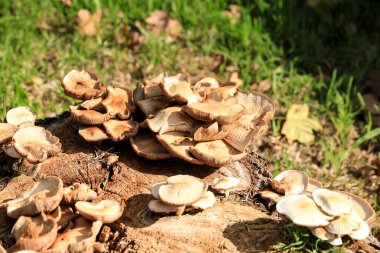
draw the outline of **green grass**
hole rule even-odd
[[[153,76],[162,71],[173,73],[181,71],[205,75],[213,71],[223,80],[227,79],[231,69],[238,69],[247,90],[251,83],[266,79],[270,81],[272,89],[269,93],[276,103],[277,113],[272,125],[274,137],[279,135],[288,108],[294,103],[306,103],[310,106],[312,117],[330,123],[334,129],[334,135],[317,135],[317,144],[324,154],[324,161],[319,165],[325,173],[331,173],[335,177],[339,176],[344,162],[354,147],[370,142],[375,143],[380,131],[372,126],[371,121],[363,122],[363,102],[359,92],[367,88],[369,75],[380,67],[379,49],[380,41],[380,16],[374,11],[380,7],[376,1],[339,0],[331,1],[242,0],[234,2],[242,8],[242,18],[234,25],[222,12],[228,9],[228,2],[223,0],[203,0],[83,1],[72,0],[72,8],[65,7],[58,0],[50,1],[2,0],[0,6],[0,117],[4,118],[7,109],[21,105],[30,105],[40,117],[62,113],[72,101],[62,91],[58,81],[72,68],[89,68],[96,71],[104,83],[117,79],[132,88],[145,77]],[[179,20],[185,26],[181,37],[173,43],[167,43],[164,37],[154,37],[143,30],[145,41],[136,53],[121,39],[123,24],[134,25],[136,20],[142,22],[155,9],[166,10],[171,17]],[[93,12],[100,8],[103,12],[99,33],[94,37],[86,37],[79,35],[75,28],[75,16],[80,8],[86,8]],[[281,157],[271,158],[276,173],[289,168],[310,171],[304,165],[295,163],[285,151]],[[358,127],[360,137],[353,145],[349,140],[350,131],[354,126]],[[216,56],[221,56],[221,62],[216,69],[213,64]],[[48,25],[48,29],[37,28],[43,23]],[[311,2],[318,2],[317,6],[311,6]]]

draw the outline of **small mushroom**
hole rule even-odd
[[[327,241],[332,240],[336,238],[336,235],[327,231],[324,227],[312,227],[310,229],[313,235],[320,239],[324,241]]]
[[[80,126],[78,132],[80,136],[82,136],[83,139],[88,142],[96,142],[110,139],[110,138],[105,131],[101,128],[97,126]]]
[[[263,189],[263,190],[259,192],[259,196],[263,199],[269,200],[275,203],[279,203],[277,202],[284,198],[284,196],[279,194],[275,192],[270,189]]]
[[[276,210],[281,214],[285,215],[294,223],[301,226],[314,227],[327,226],[334,217],[328,215],[321,211],[315,203],[312,198],[306,195],[291,195],[287,196],[278,202],[276,206]]]
[[[100,221],[104,223],[111,223],[116,221],[122,216],[124,208],[116,201],[107,199],[94,204],[89,202],[80,201],[76,202],[75,207],[78,212],[83,216],[90,220],[95,221]]]
[[[135,106],[132,97],[132,93],[129,89],[116,86],[107,86],[107,97],[100,103],[106,110],[109,115],[113,118],[117,117],[121,119],[128,119],[135,110]]]
[[[330,215],[337,216],[344,214],[351,214],[352,209],[354,204],[352,202],[350,197],[344,194],[338,192],[332,191],[325,189],[317,189],[312,192],[312,194],[313,198],[316,204],[326,213]]]
[[[12,135],[13,136],[15,132],[16,133],[18,129],[17,126],[7,123],[0,123],[0,144],[3,144],[8,142],[12,139]]]
[[[133,149],[138,155],[146,158],[150,160],[155,160],[166,159],[171,157],[170,153],[159,143],[154,133],[146,131],[140,131],[138,134],[130,139],[130,142]]]
[[[327,241],[328,243],[334,246],[339,246],[343,244],[342,239],[341,237],[337,235],[334,239],[328,240]]]
[[[103,123],[104,129],[105,127],[106,132],[111,138],[112,140],[116,142],[129,139],[137,134],[139,127],[138,123],[134,121],[130,120],[121,120],[111,119]]]
[[[47,130],[42,127],[33,126],[20,129],[13,135],[13,145],[17,153],[24,157],[31,163],[37,163],[42,162],[48,158],[57,154],[61,151],[61,144],[58,138],[54,136]]]
[[[191,132],[195,141],[207,141],[220,140],[224,138],[228,135],[228,132],[223,130],[219,130],[219,127],[217,121],[213,123],[206,124],[204,125],[198,126],[194,129]]]
[[[160,110],[164,109],[173,105],[174,103],[172,99],[167,98],[163,96],[158,96],[156,97],[152,97],[137,101],[136,102],[137,105],[140,109],[147,117],[156,115]]]
[[[110,115],[106,113],[102,113],[98,111],[94,110],[81,110],[80,111],[79,106],[69,106],[69,110],[72,118],[76,121],[83,124],[90,125],[98,125],[110,119]]]
[[[66,94],[71,97],[77,99],[86,100],[94,98],[101,96],[104,92],[104,88],[103,88],[99,79],[96,74],[89,70],[84,70],[80,71],[76,70],[71,70],[61,81],[62,86]]]
[[[163,185],[167,184],[167,182],[158,182],[160,183],[153,184],[151,188],[151,192],[153,197],[158,200],[160,199],[159,195],[158,194],[158,189]]]
[[[205,210],[214,206],[216,202],[216,200],[215,196],[211,191],[207,191],[200,199],[195,202],[191,204],[191,207],[198,209]]]
[[[148,207],[150,211],[157,213],[166,213],[164,214],[174,213],[178,212],[178,211],[181,207],[166,204],[160,200],[154,199],[156,200],[152,200],[148,203]]]
[[[158,194],[162,202],[166,204],[179,207],[175,214],[179,216],[185,211],[186,205],[190,205],[198,200],[206,193],[208,186],[205,182],[195,177],[187,175],[178,175],[167,178],[167,184],[160,186],[158,190]]]
[[[207,77],[200,80],[196,83],[193,86],[194,91],[198,91],[207,88],[217,88],[219,87],[219,83],[218,80],[212,77]]]
[[[79,104],[79,108],[81,109],[92,110],[100,111],[104,111],[105,108],[101,105],[102,101],[103,101],[103,97],[97,97],[99,98],[95,98],[87,100],[86,100]]]
[[[9,156],[16,159],[22,158],[22,157],[15,149],[12,143],[8,144],[3,147],[5,153]]]
[[[359,217],[355,212],[348,214],[341,214],[340,216],[336,217],[332,220],[330,222],[325,228],[326,230],[327,231],[333,234],[342,235],[347,235],[353,233],[354,231],[359,229],[361,223],[359,222],[361,221]]]
[[[187,74],[183,74],[181,75],[173,76],[169,77],[165,77],[161,83],[160,82],[160,86],[165,96],[169,98],[173,98],[180,102],[186,103],[188,104],[193,103],[198,101],[197,97],[192,90],[190,86],[189,80],[189,76]]]
[[[213,189],[221,193],[224,193],[226,198],[230,197],[229,196],[230,191],[240,183],[240,179],[230,176],[228,177],[217,178],[213,180],[213,184],[211,185],[212,189]]]
[[[215,141],[201,142],[197,143],[194,147],[190,146],[189,150],[192,155],[199,160],[210,166],[216,167],[220,167],[229,163],[240,160],[246,156],[246,153],[242,153],[231,146],[222,140],[213,140]]]
[[[287,195],[291,195],[300,194],[304,193],[307,188],[309,181],[309,179],[306,173],[300,171],[294,170],[288,170],[279,174],[274,178],[274,182],[270,180],[271,186],[276,192]]]
[[[12,229],[11,234],[16,238],[16,242],[7,252],[17,252],[21,250],[32,250],[40,252],[49,248],[54,241],[57,235],[57,223],[52,219],[47,218],[42,212],[40,215],[35,217],[31,217],[21,216],[14,225]]]
[[[35,113],[31,111],[28,107],[17,107],[12,109],[11,109],[7,112],[6,116],[6,120],[8,124],[11,124],[15,126],[18,126],[24,123],[29,122],[33,124],[35,123],[36,117]]]
[[[232,97],[233,97],[236,92],[237,91],[235,86],[233,85],[227,85],[227,86],[212,88],[205,88],[202,92],[198,92],[198,96],[202,96],[200,97],[205,98],[203,102],[209,101],[207,102],[222,102],[227,100]]]
[[[78,201],[91,201],[96,199],[98,194],[94,191],[87,185],[85,184],[75,183],[71,186],[63,188],[63,199],[66,203],[70,204],[74,204]]]

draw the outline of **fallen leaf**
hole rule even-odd
[[[306,104],[293,104],[287,113],[286,120],[282,128],[281,133],[286,136],[289,143],[291,143],[296,140],[301,143],[307,144],[309,143],[313,143],[315,138],[313,131],[321,131],[322,127],[318,121],[308,118],[309,112],[309,106]]]
[[[83,35],[92,36],[96,35],[97,31],[97,26],[99,25],[101,18],[102,14],[101,10],[97,10],[92,16],[88,9],[81,9],[78,11],[77,18],[78,25],[79,31],[79,33]]]
[[[60,0],[60,1],[63,5],[67,7],[71,7],[71,0]]]
[[[166,27],[169,20],[167,13],[163,11],[159,10],[156,10],[151,13],[151,15],[144,21],[146,21],[147,27],[146,27],[148,31],[155,35],[160,35],[161,33]]]
[[[230,20],[232,24],[236,24],[239,19],[240,19],[242,15],[240,6],[232,4],[230,5],[229,6],[229,10],[223,12],[223,15],[227,16]]]
[[[271,85],[269,80],[268,79],[264,79],[264,80],[254,83],[251,84],[251,90],[254,91],[254,90],[259,91],[263,91],[263,92],[267,91],[271,89]]]
[[[177,20],[173,19],[169,19],[169,20],[166,27],[167,37],[169,42],[172,42],[176,40],[180,35],[183,29],[183,27],[181,23]]]
[[[130,26],[127,24],[123,24],[116,30],[115,35],[115,40],[117,44],[125,44],[129,47],[135,52],[137,52],[144,40],[144,37],[140,32],[138,28],[134,26]]]
[[[231,73],[229,80],[229,82],[235,83],[236,87],[238,87],[242,86],[244,82],[243,80],[239,78],[239,73],[236,71],[235,71]]]

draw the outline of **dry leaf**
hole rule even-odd
[[[231,20],[232,24],[236,24],[239,19],[240,19],[242,15],[240,6],[232,4],[230,6],[229,4],[229,9],[228,11],[224,11],[223,14],[224,15],[226,16]]]
[[[151,32],[152,34],[156,35],[160,35],[161,33],[166,27],[169,20],[167,13],[163,11],[159,10],[154,10],[149,17],[145,20],[147,24],[147,30]]]
[[[171,42],[175,41],[180,35],[183,29],[183,27],[181,23],[177,20],[171,19],[169,19],[166,29],[168,41]]]
[[[229,82],[235,83],[236,85],[236,87],[238,87],[242,86],[244,82],[243,80],[239,78],[239,73],[236,71],[235,71],[231,73],[229,80]]]
[[[71,7],[71,0],[60,0],[60,1],[63,5],[67,7]]]
[[[251,85],[251,90],[254,91],[254,90],[259,91],[263,91],[263,92],[267,91],[271,89],[271,85],[269,80],[267,79],[265,79],[259,82],[253,83]]]
[[[297,104],[293,104],[287,113],[286,120],[282,128],[281,133],[285,135],[289,143],[291,143],[296,140],[302,143],[308,144],[314,142],[315,137],[312,131],[321,131],[322,127],[318,121],[308,118],[309,112],[309,106],[306,104],[299,105]]]
[[[97,30],[97,26],[100,22],[102,14],[101,10],[97,10],[93,15],[86,9],[80,9],[78,12],[77,16],[77,20],[79,29],[79,33],[83,35],[93,36],[96,35]]]

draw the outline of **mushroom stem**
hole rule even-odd
[[[230,193],[230,190],[226,190],[225,193],[225,198],[228,198]]]
[[[184,205],[185,206],[180,206],[176,212],[176,215],[179,216],[180,216],[184,213],[186,206]]]

